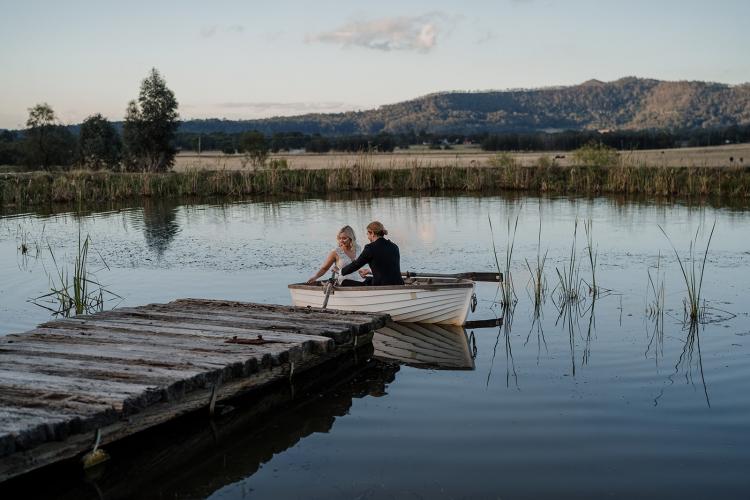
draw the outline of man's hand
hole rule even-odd
[[[370,270],[368,269],[361,269],[358,271],[361,277],[364,278],[370,273]]]

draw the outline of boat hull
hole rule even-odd
[[[433,324],[461,325],[466,321],[474,288],[473,282],[467,280],[441,281],[416,281],[400,286],[335,287],[328,296],[327,309],[344,310],[361,312],[388,313],[392,320],[400,322],[415,322]],[[325,287],[320,285],[293,284],[289,286],[293,306],[322,308],[325,298]]]

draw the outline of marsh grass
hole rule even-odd
[[[561,310],[565,304],[572,302],[578,302],[582,297],[581,290],[580,267],[577,256],[577,237],[578,219],[574,221],[573,240],[567,262],[561,268],[555,267],[559,282],[556,287],[557,295],[557,306]]]
[[[651,319],[661,317],[662,319],[664,314],[665,294],[665,285],[664,278],[661,266],[661,252],[658,252],[656,264],[653,268],[655,271],[655,275],[651,274],[652,267],[647,270],[648,279],[647,294],[651,299],[646,306],[646,311],[647,317]]]
[[[517,297],[515,292],[513,276],[511,270],[511,266],[514,246],[518,223],[519,216],[517,213],[514,224],[510,216],[507,221],[507,234],[505,254],[504,269],[500,264],[497,249],[495,244],[494,233],[490,216],[488,214],[488,219],[490,228],[494,259],[499,273],[504,273],[504,278],[500,285],[500,304],[505,309],[509,308],[517,303]]]
[[[120,296],[104,288],[104,286],[95,279],[95,273],[90,271],[88,258],[91,242],[89,234],[83,240],[79,230],[77,252],[74,261],[72,275],[67,267],[59,264],[48,241],[47,245],[55,270],[55,274],[50,276],[50,292],[30,300],[32,303],[49,310],[56,315],[68,316],[97,312],[104,309],[105,297],[113,299],[123,299]],[[99,255],[104,265],[108,268],[107,263]]]
[[[701,304],[701,295],[703,279],[710,245],[716,226],[716,222],[714,222],[709,235],[703,255],[702,262],[696,254],[701,225],[699,226],[693,238],[690,242],[687,258],[683,260],[673,243],[661,225],[657,225],[670,244],[673,250],[680,268],[686,288],[687,296],[683,301],[684,320],[690,322],[698,322],[705,318],[705,304]]]
[[[362,154],[353,162],[329,168],[313,169],[290,168],[270,161],[263,168],[232,170],[206,170],[194,168],[179,172],[159,173],[137,173],[79,170],[63,172],[0,173],[0,206],[26,206],[56,202],[108,202],[142,197],[223,196],[294,194],[321,194],[357,191],[379,192],[384,191],[408,192],[438,190],[477,192],[502,189],[546,193],[592,195],[607,193],[614,194],[672,196],[717,196],[737,198],[750,198],[750,169],[731,167],[655,167],[623,161],[614,166],[560,166],[552,162],[539,162],[534,166],[525,166],[502,155],[488,165],[459,165],[457,161],[448,165],[436,165],[413,158],[405,168],[390,168],[381,166],[369,154]]]
[[[587,242],[587,254],[591,271],[591,282],[589,285],[589,293],[595,297],[599,295],[600,291],[596,281],[596,274],[598,253],[598,249],[594,249],[593,238],[593,219],[589,219],[583,223]]]
[[[536,261],[533,269],[527,258],[525,261],[530,274],[530,281],[532,288],[532,296],[534,303],[534,312],[538,313],[545,300],[547,285],[544,269],[548,252],[547,248],[542,256],[541,245],[542,222],[540,216],[537,247]]]

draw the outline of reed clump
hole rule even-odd
[[[62,172],[0,173],[0,206],[27,206],[56,202],[92,202],[113,201],[152,196],[156,197],[297,194],[321,194],[362,191],[369,192],[391,191],[412,192],[443,190],[478,192],[489,190],[514,190],[540,193],[594,195],[607,193],[612,194],[675,196],[723,196],[735,198],[750,198],[750,167],[692,167],[672,168],[637,165],[621,161],[615,166],[590,165],[560,166],[553,161],[538,162],[534,167],[523,166],[501,155],[489,165],[461,166],[457,164],[442,166],[425,165],[417,161],[407,168],[376,168],[372,159],[364,155],[353,164],[334,168],[313,170],[288,168],[285,164],[269,162],[262,168],[235,170],[187,170],[182,172],[144,173],[81,170]]]
[[[548,252],[548,248],[542,256],[541,248],[542,219],[540,215],[536,261],[533,269],[527,258],[525,261],[531,276],[530,280],[533,290],[534,310],[536,315],[538,316],[546,295],[547,283],[544,271]]]
[[[116,299],[121,299],[120,296],[104,288],[95,278],[94,274],[90,271],[88,258],[91,240],[88,234],[83,240],[79,231],[77,252],[74,262],[72,275],[66,266],[59,265],[49,242],[47,246],[55,268],[55,275],[50,276],[50,292],[30,300],[33,303],[51,311],[56,315],[70,316],[72,314],[77,315],[85,313],[91,313],[103,310],[106,296]]]
[[[702,262],[696,254],[699,234],[701,227],[699,227],[690,243],[687,257],[683,260],[669,237],[663,228],[659,224],[659,228],[667,239],[672,247],[681,271],[686,286],[687,296],[684,301],[684,308],[685,320],[692,323],[699,322],[704,317],[705,309],[701,303],[701,295],[703,279],[707,260],[707,256],[716,225],[715,221],[709,235],[703,255]]]
[[[581,291],[580,266],[577,255],[577,237],[578,219],[574,221],[573,239],[569,256],[567,261],[559,268],[554,268],[558,277],[557,294],[559,307],[563,309],[566,304],[579,302],[582,298]]]
[[[504,268],[500,264],[494,238],[494,232],[492,226],[491,219],[488,214],[489,227],[490,227],[494,258],[499,273],[503,273],[504,278],[500,285],[500,289],[501,297],[500,302],[504,311],[511,309],[517,302],[517,297],[515,293],[513,276],[511,270],[512,257],[519,216],[517,214],[513,225],[509,216],[507,223],[507,234],[505,255]]]

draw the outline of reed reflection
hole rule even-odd
[[[690,322],[685,325],[687,333],[682,350],[674,366],[674,370],[667,378],[671,385],[678,374],[683,371],[686,383],[694,386],[694,379],[695,373],[699,375],[707,405],[710,409],[710,400],[704,374],[701,354],[699,330],[701,326],[698,322]],[[658,405],[659,401],[664,394],[663,388],[654,399],[654,406]]]
[[[507,307],[502,306],[502,323],[499,327],[494,347],[487,378],[486,385],[488,388],[491,378],[495,359],[501,336],[503,337],[506,362],[506,388],[510,388],[510,380],[513,379],[516,389],[519,389],[518,383],[518,379],[512,350],[511,337],[513,318],[515,308],[513,304]]]
[[[596,337],[596,311],[597,296],[592,294],[589,301],[584,298],[573,300],[567,300],[561,303],[558,310],[559,313],[555,325],[561,325],[568,335],[571,364],[571,373],[575,377],[577,368],[576,359],[576,352],[577,346],[576,337],[579,336],[583,344],[583,351],[581,357],[581,365],[584,366],[590,361],[592,340]],[[585,334],[580,322],[582,318],[587,318],[587,325],[585,329]]]

